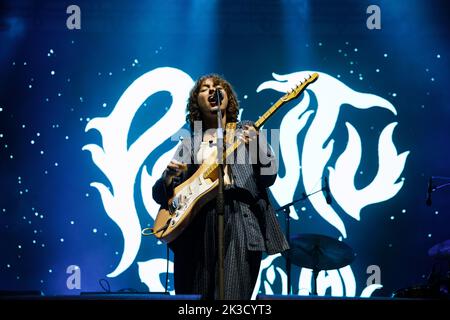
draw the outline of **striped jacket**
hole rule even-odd
[[[248,145],[241,145],[236,152],[235,163],[229,164],[233,182],[232,186],[226,186],[226,193],[230,192],[239,196],[241,201],[245,204],[240,211],[242,227],[238,228],[238,236],[245,240],[247,249],[251,251],[264,251],[269,254],[273,254],[287,250],[289,246],[279,224],[273,208],[270,203],[266,188],[270,187],[275,181],[277,173],[277,162],[273,152],[265,139],[259,139],[258,146],[258,158],[250,162],[251,157]],[[172,159],[189,164],[186,172],[180,176],[174,178],[170,186],[166,187],[163,180],[165,172],[153,187],[153,199],[162,206],[167,206],[167,201],[173,194],[173,189],[191,176],[199,167],[194,161],[194,157],[197,153],[202,139],[202,135],[192,135],[191,137],[185,138]],[[251,121],[244,121],[237,124],[237,129],[241,129],[246,124],[252,125]]]

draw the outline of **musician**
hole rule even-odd
[[[237,123],[235,139],[240,139],[243,143],[237,151],[238,156],[232,163],[224,162],[224,195],[225,199],[224,218],[224,283],[225,299],[250,299],[258,276],[263,251],[270,255],[287,250],[289,246],[281,230],[273,209],[269,202],[266,188],[275,182],[277,171],[277,163],[272,149],[255,129],[251,122],[246,121]],[[167,207],[168,199],[172,197],[174,188],[192,175],[203,161],[207,161],[213,148],[216,148],[217,108],[222,108],[222,128],[237,121],[239,108],[237,97],[231,85],[223,78],[215,74],[204,76],[198,79],[191,91],[187,106],[187,117],[192,133],[191,137],[185,137],[163,174],[153,187],[153,197],[157,203]],[[174,254],[174,270],[175,290],[177,294],[200,294],[207,299],[215,299],[219,298],[218,276],[217,221],[216,200],[211,200],[197,214],[194,219],[182,233],[169,245]],[[220,90],[223,98],[219,107],[214,99],[215,90]],[[250,151],[252,143],[258,147],[256,155]]]

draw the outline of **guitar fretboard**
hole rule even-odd
[[[283,101],[283,99],[280,99],[265,112],[254,124],[255,129],[258,130],[262,127],[262,125],[287,101]],[[223,163],[225,163],[227,158],[234,153],[235,150],[240,146],[242,142],[241,140],[236,140],[232,145],[227,148],[224,154],[223,159]],[[209,166],[209,168],[204,172],[203,177],[205,178],[209,176],[218,166],[218,163],[214,163]]]
[[[287,93],[268,109],[254,124],[255,129],[259,130],[270,117],[284,104],[298,96],[302,93],[309,84],[314,82],[318,79],[318,74],[314,73],[304,82],[299,85],[294,89],[290,92]],[[241,140],[237,140],[230,146],[226,150],[223,156],[223,163],[225,163],[227,158],[234,153],[235,150],[239,147],[242,142]],[[207,170],[203,173],[203,177],[206,178],[220,165],[216,162],[210,165]]]

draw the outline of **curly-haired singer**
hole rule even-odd
[[[287,250],[289,246],[281,230],[273,209],[269,201],[266,189],[274,183],[277,175],[277,163],[273,150],[249,121],[238,122],[239,103],[232,86],[223,78],[215,74],[209,74],[198,79],[191,91],[187,106],[187,117],[191,130],[191,136],[185,138],[161,177],[153,187],[153,197],[160,205],[165,205],[172,196],[174,188],[188,179],[198,168],[200,164],[210,160],[212,152],[216,147],[217,115],[218,107],[222,112],[222,128],[228,128],[230,124],[235,124],[234,139],[239,139],[243,142],[236,152],[236,159],[225,162],[224,167],[224,299],[250,299],[259,273],[262,253],[273,254]],[[199,294],[206,299],[215,299],[219,298],[217,252],[217,218],[216,201],[210,201],[196,214],[194,219],[180,235],[169,245],[174,254],[174,277],[176,294]],[[216,90],[220,90],[222,98],[220,107],[214,97]],[[256,148],[256,152],[251,152],[252,143]]]

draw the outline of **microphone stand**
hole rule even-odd
[[[224,300],[224,180],[223,176],[224,172],[223,157],[223,151],[224,141],[222,123],[222,115],[220,107],[222,101],[221,96],[219,90],[216,89],[215,95],[218,108],[217,115],[217,143],[216,141],[217,149],[218,171],[218,178],[219,182],[218,187],[218,192],[216,200],[216,205],[218,217],[218,256],[219,278],[219,300]]]
[[[326,186],[318,190],[309,194],[307,194],[304,192],[302,193],[302,197],[294,200],[291,202],[284,205],[279,208],[276,209],[275,212],[281,212],[281,211],[285,213],[286,235],[286,237],[289,242],[290,238],[290,207],[297,203],[298,202],[305,200],[312,195],[324,191],[328,187]],[[287,295],[291,294],[291,260],[289,252],[285,257],[286,259],[287,286]]]

